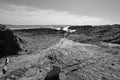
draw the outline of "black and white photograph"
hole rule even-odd
[[[0,0],[0,80],[120,80],[120,0]]]

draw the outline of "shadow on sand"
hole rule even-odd
[[[61,71],[60,67],[56,66],[53,66],[53,69],[49,72],[47,74],[45,80],[59,80],[59,74]]]

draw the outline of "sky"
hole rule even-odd
[[[0,0],[0,23],[3,24],[7,24],[24,25],[95,25],[112,24],[120,24],[120,18],[119,13],[120,15],[120,4],[119,6],[120,0]]]

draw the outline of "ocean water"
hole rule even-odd
[[[61,27],[66,27],[70,25],[6,25],[6,27],[13,30],[20,29],[28,29],[41,28],[52,28],[57,29]]]

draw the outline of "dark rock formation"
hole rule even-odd
[[[0,57],[6,56],[14,54],[17,54],[18,51],[21,50],[19,43],[19,39],[20,40],[16,35],[15,36],[12,30],[8,29],[3,25],[0,25]]]

